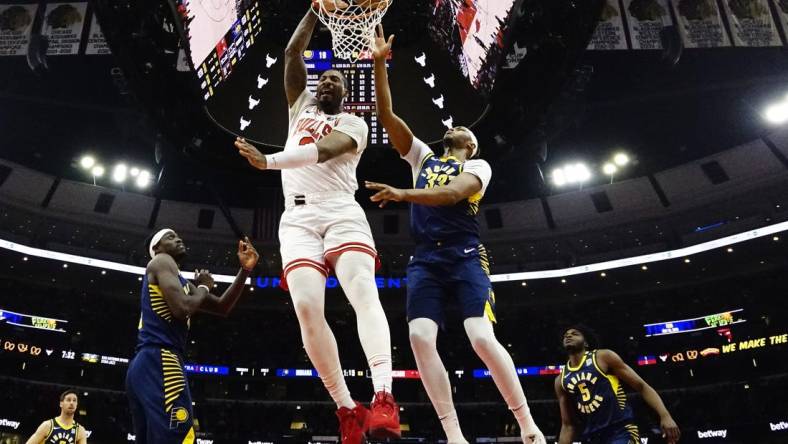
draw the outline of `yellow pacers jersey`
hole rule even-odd
[[[573,369],[568,362],[561,370],[561,383],[563,388],[567,393],[578,417],[584,425],[583,436],[587,437],[612,425],[633,422],[633,414],[622,385],[616,376],[603,373],[597,363],[597,350],[586,352],[580,364]]]
[[[70,427],[63,426],[56,418],[51,420],[51,426],[50,433],[44,441],[43,444],[73,444],[77,442],[77,433],[79,426],[75,421]]]
[[[143,280],[141,292],[141,315],[138,335],[137,350],[145,346],[153,346],[172,350],[182,355],[185,350],[189,324],[188,320],[178,320],[172,314],[161,290],[158,285],[149,283],[147,276]],[[179,279],[185,293],[189,293],[188,281],[179,275]]]

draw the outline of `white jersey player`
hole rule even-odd
[[[361,443],[366,433],[377,439],[400,437],[399,409],[390,391],[392,387],[390,337],[387,319],[380,303],[374,274],[377,260],[374,242],[364,212],[353,196],[357,186],[355,170],[367,143],[368,127],[362,118],[343,112],[343,105],[348,89],[347,81],[341,72],[329,69],[320,76],[315,95],[306,90],[307,71],[302,57],[318,18],[309,10],[294,33],[285,53],[285,89],[289,106],[289,131],[285,149],[272,155],[264,155],[240,137],[234,144],[251,165],[262,170],[282,170],[282,182],[286,208],[280,223],[279,234],[283,267],[283,284],[289,289],[300,325],[305,350],[337,407],[343,444]],[[325,284],[327,275],[333,270],[356,313],[359,337],[370,367],[375,395],[370,411],[352,399],[343,377],[335,338],[324,317]]]

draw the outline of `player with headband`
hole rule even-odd
[[[445,305],[452,299],[458,303],[463,314],[465,330],[474,350],[488,368],[504,400],[519,424],[523,442],[545,444],[545,439],[533,419],[511,357],[495,336],[493,329],[495,319],[495,299],[489,276],[489,265],[485,248],[480,242],[479,227],[476,218],[481,200],[491,179],[491,168],[487,162],[478,158],[479,150],[477,138],[469,129],[461,126],[449,129],[443,136],[444,154],[439,157],[423,142],[414,136],[409,127],[394,113],[386,68],[386,60],[391,51],[393,35],[386,41],[382,26],[378,26],[373,52],[375,69],[376,110],[394,148],[411,166],[414,188],[405,190],[367,181],[366,187],[378,192],[370,198],[382,207],[389,201],[402,201],[411,203],[411,232],[417,243],[416,250],[407,268],[407,315],[411,345],[423,384],[451,444],[466,443],[452,399],[451,387],[445,367],[437,351],[436,343],[439,326],[443,326]]]
[[[345,112],[343,106],[348,93],[347,80],[341,72],[333,69],[320,74],[315,96],[307,90],[307,71],[303,57],[318,18],[312,11],[308,11],[293,34],[285,52],[285,90],[289,107],[289,131],[284,151],[265,156],[240,137],[234,145],[253,167],[263,170],[280,169],[286,208],[281,218],[279,232],[283,269],[282,283],[289,290],[300,326],[304,347],[329,394],[336,404],[342,444],[361,443],[367,431],[375,439],[400,437],[399,409],[392,395],[392,364],[389,325],[381,304],[375,279],[375,271],[378,261],[372,234],[364,212],[353,196],[357,189],[356,168],[367,145],[368,127],[364,119]],[[324,315],[326,279],[330,270],[334,271],[356,315],[359,338],[370,368],[374,394],[370,410],[353,400],[345,381],[340,363],[337,343]],[[327,8],[334,1],[312,6]]]
[[[126,387],[137,443],[147,444],[195,442],[191,397],[184,367],[184,356],[191,317],[199,311],[226,317],[233,309],[242,293],[247,278],[259,259],[259,255],[246,237],[238,242],[237,254],[241,267],[234,280],[221,296],[213,295],[214,281],[208,270],[195,270],[194,283],[188,281],[180,274],[179,265],[186,256],[186,246],[174,230],[167,228],[156,232],[147,245],[151,259],[146,268],[141,291],[141,315],[135,356],[130,363],[126,378]]]

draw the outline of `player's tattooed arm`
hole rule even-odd
[[[307,83],[307,69],[302,55],[307,48],[317,21],[317,17],[310,9],[303,18],[292,35],[285,51],[285,72],[284,76],[285,90],[289,107],[293,105],[300,95],[305,90]]]
[[[451,206],[478,193],[482,188],[482,181],[476,176],[469,173],[462,173],[444,186],[438,186],[422,189],[400,189],[384,184],[366,181],[364,187],[378,192],[369,198],[374,202],[378,202],[381,209],[390,201],[398,202],[403,201],[428,206]]]
[[[247,236],[244,239],[239,241],[237,253],[241,267],[234,280],[221,296],[208,293],[203,301],[200,311],[224,317],[228,316],[234,308],[242,293],[247,279],[252,270],[257,263],[259,258],[259,254],[249,240]],[[206,270],[205,273],[196,274],[196,279],[198,283],[203,279],[209,280],[208,288],[213,288],[213,279]]]
[[[390,54],[394,36],[393,34],[386,40],[382,25],[378,25],[373,50],[376,98],[376,111],[378,118],[386,130],[392,145],[403,158],[409,153],[413,142],[413,133],[404,121],[394,113],[390,87],[387,72],[386,61]]]
[[[561,417],[561,426],[558,444],[571,444],[573,441],[575,433],[575,425],[574,425],[572,409],[568,398],[561,384],[560,376],[555,379],[554,388],[556,395],[558,399]]]
[[[604,371],[605,367],[607,372],[614,375],[630,387],[640,393],[645,403],[651,407],[659,416],[663,435],[667,443],[674,443],[678,441],[680,437],[680,430],[668,411],[658,393],[647,383],[628,365],[622,360],[620,356],[611,350],[604,349],[597,352],[597,360]]]

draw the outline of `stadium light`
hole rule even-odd
[[[776,103],[767,107],[764,113],[764,116],[767,121],[773,124],[782,124],[788,122],[788,97],[782,102]]]
[[[144,170],[140,171],[136,179],[136,186],[143,189],[146,188],[150,185],[151,179],[151,174],[147,170]]]
[[[624,153],[618,153],[614,156],[613,160],[616,166],[622,167],[628,164],[630,160],[628,155]]]
[[[83,169],[88,170],[92,168],[95,164],[96,163],[95,158],[89,155],[86,155],[82,157],[80,161],[80,165]]]
[[[581,163],[574,164],[570,164],[566,165],[562,168],[554,170],[552,176],[554,184],[560,187],[569,184],[583,184],[592,178],[591,172],[585,164]]]
[[[126,181],[128,173],[128,167],[124,164],[117,164],[114,168],[112,177],[114,182],[119,183],[123,183]]]
[[[129,171],[129,175],[132,177],[137,177],[140,173],[140,172],[139,168],[135,167],[132,167]]]
[[[105,171],[104,167],[100,165],[96,165],[91,169],[91,173],[94,178],[102,177],[103,176]]]
[[[563,170],[564,169],[557,169],[553,171],[552,175],[553,181],[555,185],[560,187],[565,185],[567,181],[566,176]]]
[[[611,163],[605,163],[603,167],[603,172],[605,175],[612,176],[618,171],[618,167],[615,164]]]

